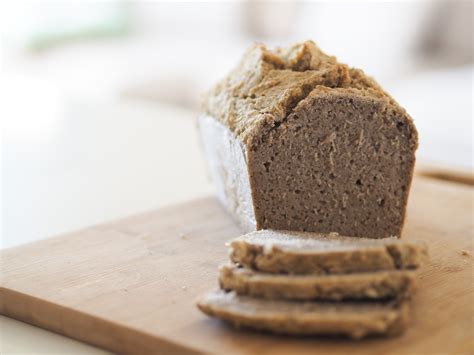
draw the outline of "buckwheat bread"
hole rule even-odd
[[[405,241],[393,237],[381,239],[357,238],[341,236],[335,233],[326,234],[303,232],[261,230],[247,234],[229,241],[231,261],[252,269],[272,273],[311,274],[339,274],[402,269],[413,269],[422,265],[428,258],[427,248],[425,243],[418,241]]]
[[[238,294],[267,299],[312,300],[327,300],[332,301],[374,299],[397,299],[408,298],[414,293],[416,285],[416,276],[414,270],[400,270],[338,275],[283,275],[264,273],[231,265],[221,265],[219,276],[219,283],[221,288],[228,291],[234,291]]]
[[[221,289],[207,294],[200,299],[197,304],[200,310],[209,315],[226,321],[237,327],[243,327],[283,334],[298,335],[342,335],[357,339],[372,335],[393,335],[400,334],[406,327],[409,321],[409,305],[405,302],[306,302],[268,300],[238,295],[234,292],[226,292]]]
[[[360,70],[352,68],[323,53],[313,42],[309,41],[286,48],[271,51],[262,45],[255,45],[248,50],[237,67],[207,94],[199,120],[199,128],[211,176],[217,188],[218,198],[245,230],[268,229],[332,232],[358,237],[377,238],[401,235],[418,142],[416,129],[410,117],[379,85]]]

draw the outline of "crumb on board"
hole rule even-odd
[[[182,286],[182,290],[186,290],[186,286]]]
[[[192,228],[188,228],[181,230],[178,234],[178,236],[180,239],[187,240],[189,239],[194,231],[194,229]]]
[[[471,256],[471,253],[467,250],[461,250],[461,255],[466,256]]]

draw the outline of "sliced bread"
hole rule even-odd
[[[392,237],[380,239],[357,238],[341,236],[336,233],[323,234],[317,233],[261,230],[238,237],[230,242],[230,257],[232,261],[252,269],[273,273],[310,274],[338,274],[401,269],[413,269],[422,265],[427,259],[427,248],[425,243],[418,241],[407,241]]]
[[[354,300],[367,299],[384,299],[407,298],[414,293],[416,285],[416,272],[412,270],[395,270],[365,273],[358,273],[338,275],[283,275],[264,273],[246,268],[240,268],[235,265],[222,265],[220,269],[219,282],[222,289],[235,291],[239,294],[269,299],[314,300],[326,300],[337,301],[350,299]]]
[[[209,315],[231,323],[235,326],[267,331],[275,333],[298,335],[342,335],[357,339],[372,335],[393,335],[401,333],[406,327],[409,320],[409,307],[407,302],[308,302],[283,301],[270,300],[238,295],[234,292],[227,292],[220,289],[207,294],[200,299],[197,304],[200,310]]]

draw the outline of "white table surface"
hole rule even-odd
[[[10,247],[110,220],[209,194],[213,191],[207,176],[195,128],[195,113],[174,107],[138,102],[73,102],[56,98],[43,90],[37,90],[24,101],[26,88],[36,89],[30,85],[18,87],[18,100],[5,100],[3,104],[7,118],[2,138],[2,232],[0,248]],[[418,155],[420,160],[472,169],[472,66],[450,72],[430,75],[387,88],[411,113],[420,132],[421,147]],[[0,353],[104,353],[101,350],[56,334],[4,317],[0,317]]]

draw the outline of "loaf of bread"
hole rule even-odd
[[[255,45],[248,50],[238,66],[209,92],[204,101],[203,112],[199,118],[199,126],[207,161],[221,201],[245,230],[266,229],[332,232],[358,237],[378,238],[401,235],[412,177],[418,140],[416,128],[407,113],[371,79],[360,70],[351,68],[324,53],[312,42],[305,42],[286,49],[269,50],[262,45]]]

